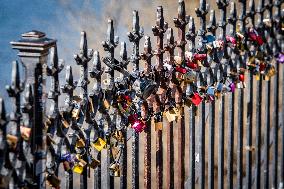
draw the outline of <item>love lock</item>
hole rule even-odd
[[[91,156],[88,156],[88,166],[94,169],[99,165],[100,165],[100,161],[98,160],[97,160]]]
[[[21,136],[24,140],[28,141],[30,138],[31,130],[32,129],[27,127],[21,126],[20,125],[20,130]]]
[[[18,138],[17,137],[13,135],[7,134],[6,138],[7,140],[7,142],[10,148],[12,149],[16,149],[17,144],[18,140]]]
[[[76,141],[76,148],[81,148],[85,147],[85,142],[83,138],[78,138]]]
[[[87,164],[87,162],[85,162],[82,158],[81,160],[81,156],[77,154],[76,157],[76,161],[73,168],[73,172],[80,174],[83,172],[84,168]]]
[[[96,142],[92,142],[92,146],[98,151],[100,152],[104,147],[106,145],[106,141],[99,137],[98,136],[97,140],[94,141]]]
[[[115,162],[112,164],[111,164],[109,168],[110,172],[110,176],[119,177],[120,177],[120,167],[119,163]]]
[[[157,131],[158,130],[162,130],[163,128],[163,112],[157,112],[157,114],[156,112],[154,116],[155,130]]]

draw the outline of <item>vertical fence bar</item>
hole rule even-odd
[[[128,33],[129,40],[133,43],[133,49],[132,54],[131,61],[133,64],[133,74],[137,75],[139,72],[139,44],[141,37],[142,39],[143,34],[140,30],[139,19],[138,11],[133,11],[133,21],[132,32]],[[132,141],[132,157],[133,155],[132,164],[132,188],[139,188],[139,136],[137,132],[133,132]]]
[[[166,130],[167,142],[167,147],[166,172],[166,188],[170,189],[174,188],[174,167],[173,165],[174,161],[173,136],[173,122],[168,122]],[[173,34],[173,30],[172,28],[168,28],[167,31],[167,43],[166,43],[164,48],[167,53],[167,63],[172,66],[174,62],[174,51],[175,43]],[[169,87],[168,90],[169,91],[168,102],[171,103],[174,101],[172,91],[173,89]],[[177,86],[172,86],[175,87]]]
[[[255,144],[256,145],[255,150],[256,150],[255,157],[255,183],[255,188],[260,188],[261,180],[261,144],[262,118],[261,120],[262,114],[262,110],[261,106],[262,100],[263,82],[263,78],[261,76],[260,78],[256,85],[256,92],[257,90],[256,99],[257,103],[256,104],[256,131],[255,135],[256,139]],[[264,12],[264,1],[266,0],[259,0],[258,8],[257,10],[258,16],[257,25],[257,29],[260,34],[264,34],[263,30],[264,28],[263,24]],[[249,185],[249,177],[247,180],[247,185]]]
[[[177,145],[178,151],[178,156],[177,175],[178,180],[177,184],[177,188],[179,188],[183,189],[184,187],[185,174],[184,157],[185,140],[184,115],[184,108],[183,108],[181,103],[182,101],[182,97],[183,89],[179,90],[178,89],[175,95],[175,100],[178,108],[180,108],[181,116],[182,117],[178,123],[177,124],[178,136],[177,134],[178,147]],[[188,22],[187,22],[186,18],[185,5],[184,0],[179,0],[178,11],[178,18],[173,19],[175,26],[178,30],[178,38],[176,44],[178,48],[178,55],[181,59],[183,62],[185,58],[185,47],[186,43],[185,38],[185,29]]]
[[[151,113],[149,110],[151,107],[151,102],[149,102],[146,107],[148,110],[146,108],[145,112],[147,119],[150,119],[147,121],[146,122],[145,137],[144,160],[144,188],[147,189],[151,189]],[[146,77],[151,77],[150,72],[151,74],[151,61],[152,55],[153,57],[152,50],[151,41],[149,36],[146,36],[145,39],[144,47],[144,51],[141,55],[141,59],[145,61],[144,73]]]
[[[196,106],[191,106],[189,110],[189,121],[190,119],[189,126],[189,183],[190,181],[189,186],[190,189],[194,189],[195,187],[195,117],[196,117],[195,113],[197,110],[196,111]],[[194,53],[195,49],[196,27],[195,29],[194,17],[190,17],[189,20],[189,30],[186,34],[187,39],[190,41],[189,46],[189,52],[190,52]]]
[[[118,44],[118,37],[113,35],[115,34],[114,33],[113,20],[109,19],[108,21],[107,36],[107,40],[102,42],[104,49],[107,53],[107,55],[111,60],[113,65],[114,55],[114,51]],[[106,65],[106,68],[104,72],[106,77],[106,82],[104,87],[104,91],[105,99],[109,103],[111,104],[113,102],[113,98],[114,72],[111,68]],[[113,160],[111,149],[107,149],[107,157],[105,157],[106,161],[107,168],[106,172],[103,172],[104,178],[103,176],[102,181],[104,180],[105,182],[103,186],[103,188],[113,188],[114,186],[114,179],[111,175],[110,177],[110,172],[109,167]],[[112,131],[113,127],[113,123],[109,123],[108,128],[105,127],[104,129],[106,133],[110,133]],[[109,119],[113,120],[113,116]]]
[[[102,71],[101,68],[101,64],[100,55],[98,51],[95,51],[94,54],[94,58],[92,66],[90,70],[89,71],[90,77],[94,79],[94,84],[91,92],[89,95],[92,102],[91,104],[93,105],[94,112],[92,112],[93,114],[93,118],[91,119],[94,119],[96,115],[98,112],[100,99],[102,95],[101,80]],[[99,164],[94,171],[94,188],[96,189],[100,189],[101,187],[101,164]],[[93,128],[99,130],[96,132],[100,132],[99,129],[99,127],[94,127],[99,125],[98,124],[96,121],[97,120],[93,120]],[[101,152],[97,152],[97,156],[96,159],[101,162]]]
[[[66,68],[65,81],[66,82],[65,84],[61,86],[62,93],[66,93],[65,104],[63,110],[64,113],[70,114],[70,110],[72,106],[73,94],[74,88],[75,90],[75,85],[73,79],[72,68],[69,64]],[[69,170],[67,174],[66,172],[66,177],[65,181],[66,183],[65,188],[68,189],[72,189],[73,187],[73,174],[72,170]],[[68,118],[70,119],[71,116],[69,114]]]
[[[219,113],[220,111],[219,118],[219,122],[218,131],[219,135],[218,146],[218,189],[223,189],[224,187],[224,147],[225,119],[225,107],[227,106],[227,102],[226,97],[222,95],[219,102]],[[228,2],[226,1],[216,1],[217,5],[220,10],[220,16],[219,27],[221,31],[218,39],[225,40],[226,34],[226,24],[227,26],[226,17],[227,12],[226,7],[228,6]],[[222,64],[221,64],[220,63],[218,70],[223,71]],[[221,72],[222,76],[221,77],[222,79],[226,72],[224,69],[225,73]],[[226,57],[226,49],[224,46],[224,54]],[[221,63],[225,60],[223,58],[222,56],[222,61]]]
[[[276,72],[276,74],[272,80],[274,84],[273,87],[273,100],[273,114],[272,118],[273,134],[273,145],[272,152],[273,150],[272,163],[272,188],[278,188],[278,137],[279,117],[279,63],[274,60]],[[277,33],[274,31],[281,30],[278,28],[282,26],[278,25],[276,19],[281,17],[280,16],[280,9],[281,5],[277,5],[278,1],[270,1],[270,3],[274,3],[275,11],[274,10],[274,15],[273,19],[271,16],[272,21],[273,25],[272,23],[273,39],[274,43],[273,44],[273,54],[276,56],[280,51],[281,53],[280,45],[279,47],[277,37]]]
[[[208,188],[210,189],[214,189],[214,166],[215,162],[214,160],[215,136],[215,113],[216,101],[214,98],[214,100],[209,106],[209,141],[208,160]],[[207,30],[211,32],[213,36],[216,36],[216,28],[217,30],[216,23],[215,10],[211,10],[210,13],[210,19],[209,23],[207,27]],[[210,86],[214,84],[215,84],[215,77],[214,73],[213,73],[210,78]]]
[[[199,170],[199,178],[200,176],[199,184],[201,189],[205,189],[205,136],[205,124],[206,118],[205,111],[206,113],[205,106],[205,101],[203,101],[201,105],[200,112],[200,116],[201,116],[199,124],[199,151],[199,159],[200,163]],[[208,12],[208,4],[206,4],[206,0],[200,0],[200,7],[195,9],[197,15],[200,19],[200,29],[198,30],[197,39],[198,41],[202,41],[205,35],[206,31],[206,16]],[[207,80],[207,75],[205,75],[205,77],[201,79],[202,87],[205,83],[206,78]],[[202,47],[197,46],[197,49],[199,49],[202,51]],[[200,73],[201,78],[202,77],[202,73]],[[201,53],[205,53],[205,52],[201,52]]]
[[[120,184],[120,189],[127,188],[127,131],[126,129],[122,129],[121,131],[123,136],[122,143],[123,147],[121,148],[120,163],[121,169]],[[127,53],[126,44],[125,42],[121,42],[121,48],[120,55],[122,63],[127,61]],[[123,78],[126,79],[126,76],[124,75],[122,75]],[[125,65],[124,68],[127,69],[127,65]]]
[[[79,54],[74,55],[74,58],[77,64],[80,65],[80,78],[78,82],[78,86],[80,90],[80,97],[84,103],[82,110],[83,114],[85,115],[83,119],[87,122],[89,121],[88,118],[89,111],[87,104],[89,104],[88,101],[88,86],[89,82],[88,77],[88,62],[92,59],[93,53],[92,49],[88,49],[87,39],[86,32],[81,32],[80,50]],[[83,189],[87,189],[88,187],[88,183],[87,181],[88,177],[88,173],[87,166],[85,166],[83,171],[80,175],[80,188]],[[87,160],[87,153],[86,153],[81,157],[85,160]],[[77,123],[79,127],[83,128],[83,125],[79,123],[80,124]],[[85,137],[89,138],[89,135]]]
[[[152,27],[153,34],[157,37],[157,48],[155,52],[156,58],[155,73],[156,81],[158,84],[160,89],[161,88],[165,88],[163,79],[163,40],[164,34],[166,30],[166,25],[164,21],[163,9],[160,5],[158,8],[157,6],[157,17],[156,26]],[[156,144],[156,168],[157,178],[156,182],[157,184],[157,188],[162,188],[163,184],[163,161],[162,132],[161,128],[156,128],[157,133]],[[163,110],[161,108],[161,102],[157,102],[157,100],[156,101],[157,106],[154,109],[155,115],[159,116]],[[155,98],[157,99],[157,98],[159,95]],[[160,122],[161,120],[157,121]]]

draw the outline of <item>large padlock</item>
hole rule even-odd
[[[93,142],[92,141],[92,146],[98,151],[100,152],[104,147],[106,145],[106,141],[99,137]]]
[[[190,96],[192,103],[196,106],[197,106],[201,103],[203,99],[199,93],[196,92],[194,93]]]

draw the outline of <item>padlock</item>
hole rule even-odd
[[[131,126],[135,131],[135,132],[139,133],[143,131],[146,126],[142,121],[138,120],[134,121],[134,122]]]
[[[197,106],[201,103],[203,99],[199,94],[199,93],[196,92],[194,93],[190,96],[191,98],[192,103],[196,106]]]
[[[180,67],[175,67],[175,70],[180,73],[183,74],[185,74],[187,72],[186,68]]]
[[[199,54],[197,53],[193,55],[193,59],[195,60],[202,61],[206,59],[207,58],[207,54]]]
[[[46,179],[48,182],[48,183],[51,187],[58,188],[60,186],[61,180],[54,174],[48,174],[46,178]]]
[[[268,70],[267,72],[267,76],[271,77],[275,75],[276,74],[276,70],[274,66],[271,65]]]
[[[244,74],[240,73],[242,74],[239,74],[239,81],[244,82],[245,78]]]
[[[119,164],[115,162],[116,163],[111,164],[109,168],[110,170],[110,176],[119,177],[120,177],[120,168]]]
[[[211,86],[209,86],[206,91],[207,95],[212,96],[216,95],[215,94],[215,87]]]
[[[104,147],[106,145],[106,141],[99,137],[98,137],[96,141],[94,142],[92,142],[92,146],[98,151],[100,152]]]
[[[32,129],[27,127],[21,126],[20,125],[20,130],[22,138],[27,141],[28,140],[30,139],[31,130]]]
[[[81,156],[77,154],[76,157],[76,163],[75,163],[73,168],[73,172],[80,174],[83,172],[84,168],[87,164],[87,162],[82,159],[81,160]]]
[[[8,145],[12,148],[10,149],[15,149],[17,145],[18,139],[17,137],[13,135],[7,134],[6,138],[7,140]]]
[[[75,103],[74,107],[72,111],[72,118],[76,119],[76,121],[79,117],[79,116],[81,109],[81,105],[79,103]]]
[[[233,92],[231,93],[235,92],[235,89],[236,87],[234,82],[233,82],[229,84],[230,92]]]
[[[163,128],[163,115],[162,114],[164,113],[160,112],[156,112],[158,113],[155,113],[154,118],[155,128],[156,132],[158,130],[162,130]]]
[[[112,158],[113,156],[115,160],[118,155],[120,151],[119,152],[119,147],[115,146],[112,146],[111,148]]]
[[[119,142],[123,142],[124,139],[123,134],[121,130],[115,130],[117,131],[113,132],[113,137]]]
[[[279,53],[277,57],[277,62],[283,64],[284,62],[284,54],[283,53]]]
[[[110,102],[109,104],[108,100],[104,99],[103,102],[105,108],[108,109],[110,108]]]
[[[77,148],[81,148],[85,147],[85,140],[84,142],[83,138],[78,138],[76,141],[76,146]]]
[[[238,43],[237,42],[235,38],[231,36],[226,36],[226,41],[230,43],[234,46]]]
[[[88,166],[94,169],[99,165],[100,165],[100,161],[98,160],[97,160],[91,156],[88,156]]]
[[[189,70],[185,73],[187,74],[184,74],[184,81],[190,83],[196,81],[196,77],[197,79],[196,73],[191,70]]]
[[[255,77],[258,82],[260,79],[260,74],[256,74]]]

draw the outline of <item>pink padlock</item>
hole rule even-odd
[[[140,133],[144,130],[146,125],[141,121],[140,120],[136,120],[132,125],[131,127],[136,131],[134,132]]]

